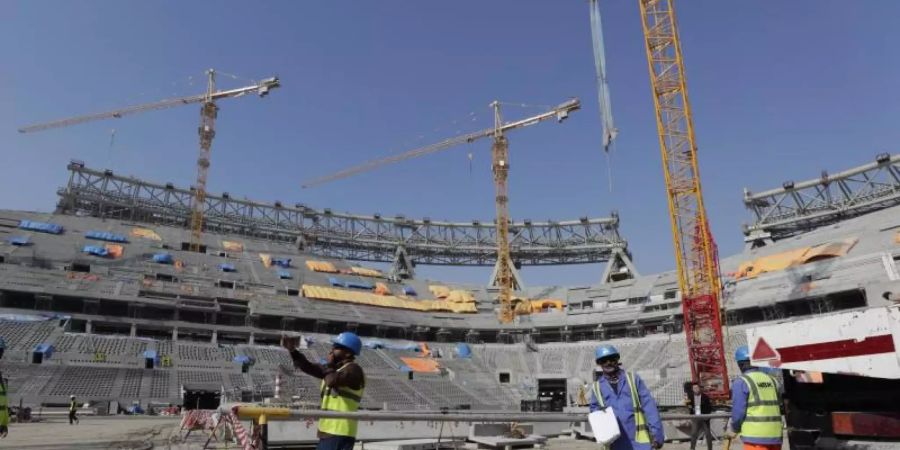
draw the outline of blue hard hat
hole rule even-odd
[[[736,362],[746,361],[750,361],[750,355],[748,345],[744,345],[737,348],[734,355]]]
[[[596,348],[595,355],[595,360],[611,356],[619,356],[619,352],[614,346],[610,345],[603,345]]]
[[[362,347],[362,343],[359,337],[355,333],[349,332],[342,332],[333,340],[333,344],[339,345],[346,348],[351,351],[355,355],[359,355]]]

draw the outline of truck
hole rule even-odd
[[[747,342],[751,355],[751,364],[757,367],[781,370],[784,380],[783,393],[788,442],[791,450],[832,448],[875,449],[900,448],[900,304],[820,315],[810,318],[763,325],[747,329]]]

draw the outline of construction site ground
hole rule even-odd
[[[208,436],[196,430],[186,439],[179,429],[180,417],[124,416],[100,417],[82,417],[79,425],[69,425],[66,417],[56,417],[42,422],[11,424],[9,436],[0,441],[0,449],[4,448],[30,450],[42,449],[55,450],[71,449],[76,450],[99,449],[125,450],[148,449],[194,450],[203,448]],[[561,437],[550,439],[543,448],[547,450],[599,450],[599,445],[589,441]],[[687,442],[668,442],[664,448],[674,450],[688,450],[690,446]],[[235,443],[212,443],[210,449],[239,448]],[[724,442],[714,442],[714,449],[724,449]],[[730,449],[742,450],[743,446],[738,441]],[[706,449],[705,443],[699,443],[697,449]],[[475,448],[472,443],[458,448]],[[292,448],[312,448],[308,446]],[[358,444],[356,448],[364,448]]]

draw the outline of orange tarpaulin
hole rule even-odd
[[[260,253],[259,256],[263,265],[267,268],[271,267],[272,261],[271,255],[262,253]]]
[[[360,267],[351,267],[350,272],[356,275],[371,277],[382,278],[383,276],[382,272],[378,271],[378,270]]]
[[[384,283],[378,282],[375,285],[375,287],[374,292],[379,295],[391,295],[391,291],[389,289]]]
[[[446,298],[450,295],[450,290],[447,286],[437,285],[430,285],[428,288],[432,294],[437,298],[441,299]]]
[[[329,262],[309,260],[308,259],[305,263],[308,269],[316,272],[335,273],[339,272],[333,264]]]
[[[226,251],[233,252],[243,252],[243,244],[238,242],[228,241],[223,240],[222,243],[223,247]]]
[[[462,290],[454,290],[450,291],[446,298],[447,301],[457,303],[474,303],[475,301],[474,297],[470,292]]]
[[[156,241],[161,241],[161,237],[154,231],[149,229],[141,228],[134,228],[130,231],[132,236],[144,238],[149,239]]]
[[[531,300],[530,303],[532,312],[541,312],[545,309],[555,309],[561,312],[564,308],[562,300],[550,299],[542,299],[540,300]]]
[[[754,278],[764,273],[783,270],[787,268],[827,258],[843,256],[856,244],[857,237],[830,242],[810,247],[803,247],[766,256],[742,263],[734,274],[735,279]]]
[[[439,372],[437,361],[427,358],[405,357],[399,358],[414,372],[435,373]]]
[[[302,288],[303,296],[311,299],[326,300],[393,308],[407,309],[421,311],[442,311],[460,313],[476,313],[477,309],[474,303],[453,303],[441,300],[413,300],[390,295],[380,295],[370,292],[365,292],[357,290],[351,290],[304,284]]]
[[[124,249],[123,246],[115,244],[105,244],[104,246],[107,251],[110,258],[116,259],[120,258],[123,254]]]

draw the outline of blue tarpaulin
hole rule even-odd
[[[374,288],[374,285],[372,283],[359,281],[347,281],[346,283],[346,287],[350,288],[363,289],[370,290]]]
[[[233,358],[233,362],[235,362],[243,364],[249,364],[253,361],[252,360],[249,356],[245,355],[238,355]]]
[[[332,286],[339,287],[343,287],[345,286],[343,282],[333,277],[329,277],[328,280],[331,285]]]
[[[291,273],[287,271],[283,270],[278,270],[277,273],[279,278],[282,279],[291,279],[292,277]]]
[[[28,236],[14,236],[12,237],[11,237],[7,240],[10,244],[18,246],[26,246],[31,244],[30,239]]]
[[[405,365],[401,365],[400,368],[401,372],[407,373],[408,372],[413,372],[413,371],[409,366]]]
[[[223,263],[218,265],[218,267],[221,271],[226,272],[236,272],[236,267],[232,264],[227,263]]]
[[[172,264],[173,262],[173,256],[167,253],[157,253],[153,255],[153,261],[157,263],[164,264]]]
[[[471,358],[471,349],[468,344],[464,343],[456,343],[456,352],[458,357],[463,358]]]
[[[364,346],[371,349],[375,349],[382,348],[384,347],[384,343],[382,341],[376,340],[367,340],[369,341],[364,341]]]
[[[85,234],[85,238],[92,239],[113,242],[120,243],[124,243],[128,241],[124,236],[108,232],[98,231],[90,231]]]
[[[272,264],[281,267],[286,268],[290,268],[292,259],[290,258],[273,258],[272,260]]]
[[[52,354],[54,349],[51,344],[42,343],[35,346],[33,350],[34,353],[42,353],[44,358],[45,359],[49,358]]]
[[[417,293],[412,287],[408,286],[404,286],[403,289],[403,291],[404,295],[415,296],[417,295]]]
[[[55,234],[60,234],[63,232],[63,228],[61,225],[49,223],[31,221],[27,220],[21,220],[19,224],[19,228],[34,231]]]
[[[154,350],[145,350],[143,353],[143,357],[146,359],[150,359],[157,360],[158,356],[157,352]]]
[[[99,246],[88,245],[83,247],[83,252],[91,255],[105,257],[109,255],[109,253],[107,249],[103,247]]]

